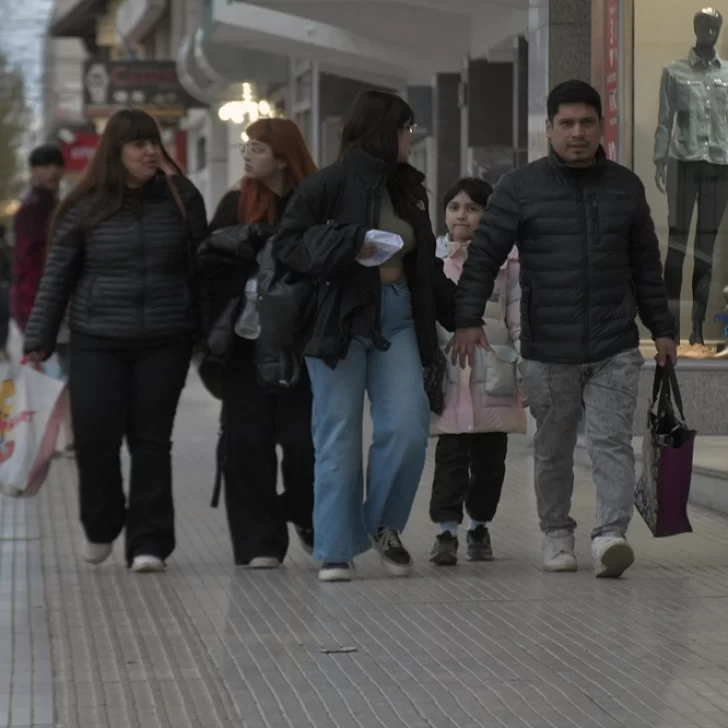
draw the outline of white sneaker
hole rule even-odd
[[[281,566],[280,560],[275,557],[254,557],[246,566],[250,569],[264,570],[265,569],[275,569]]]
[[[547,572],[573,572],[577,571],[577,562],[574,551],[575,547],[575,538],[573,534],[565,531],[557,531],[545,535],[543,542],[543,570]]]
[[[113,543],[93,543],[89,541],[86,541],[83,550],[83,559],[90,564],[98,565],[102,563],[112,554],[113,548]]]
[[[353,564],[335,563],[323,563],[319,571],[318,578],[320,582],[348,582],[352,580],[353,573]]]
[[[592,551],[596,578],[618,578],[634,563],[635,557],[633,549],[624,538],[615,536],[596,537],[592,543]]]
[[[139,555],[134,557],[131,567],[131,571],[138,573],[156,573],[165,571],[165,565],[163,561],[157,557],[152,555]]]

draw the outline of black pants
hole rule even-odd
[[[109,342],[73,334],[70,347],[70,396],[79,477],[81,521],[88,540],[95,543],[112,543],[126,526],[126,557],[129,564],[135,555],[153,555],[165,560],[171,554],[175,546],[171,459],[171,435],[179,398],[185,382],[191,357],[191,344],[183,341],[153,345],[112,346]],[[120,457],[120,448],[125,437],[131,457],[131,470],[128,503],[123,490]]]
[[[694,264],[692,282],[692,295],[693,299],[692,320],[702,323],[705,319],[710,291],[715,243],[728,202],[728,165],[717,165],[704,162],[691,162],[673,161],[668,170],[667,187],[669,218],[669,230],[668,249],[665,262],[664,277],[672,312],[679,317],[683,267],[694,208],[697,201],[697,216],[694,246]]]
[[[307,529],[312,529],[314,461],[311,427],[312,394],[308,379],[291,392],[272,392],[259,384],[253,353],[253,343],[238,338],[224,375],[223,420],[223,451],[224,493],[235,564],[245,565],[257,557],[274,557],[282,561],[288,550],[288,522]],[[279,444],[284,452],[281,466],[284,492],[277,494],[278,459],[276,449]]]
[[[430,503],[430,518],[435,523],[455,522],[463,523],[463,504],[469,516],[476,521],[491,522],[495,516],[500,499],[505,476],[507,447],[507,434],[497,432],[453,435],[440,435],[435,454],[435,472]]]

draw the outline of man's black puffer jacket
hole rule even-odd
[[[380,308],[381,282],[378,268],[361,266],[356,261],[368,229],[377,228],[383,187],[387,181],[389,166],[385,163],[357,150],[351,150],[337,163],[304,180],[288,206],[281,222],[281,230],[272,238],[273,254],[288,268],[310,277],[318,283],[315,320],[310,330],[304,355],[325,360],[332,367],[345,356],[352,338],[358,336],[370,339],[382,351],[390,346],[380,332]],[[405,216],[415,232],[416,249],[404,259],[403,266],[411,293],[414,323],[423,367],[430,366],[438,349],[435,322],[439,321],[448,331],[453,329],[455,285],[444,274],[442,261],[435,256],[436,245],[427,208],[427,195],[422,183],[424,175],[406,164],[399,170],[405,183],[413,192],[414,199]]]
[[[554,154],[506,174],[496,187],[471,244],[456,296],[456,326],[462,328],[481,326],[484,308],[493,290],[495,277],[513,246],[518,245],[521,270],[521,348],[523,358],[545,362],[583,364],[599,361],[638,346],[639,336],[635,319],[638,314],[654,338],[675,336],[675,323],[669,311],[660,260],[659,246],[642,183],[629,169],[607,160],[600,147],[596,165],[580,170],[568,167]]]
[[[133,342],[196,334],[197,318],[191,273],[191,262],[197,245],[207,236],[207,223],[204,202],[197,188],[185,177],[172,177],[186,210],[187,221],[183,219],[164,175],[160,173],[141,188],[128,192],[119,211],[89,229],[83,220],[89,202],[83,201],[69,209],[62,219],[56,232],[34,307],[24,334],[25,352],[40,351],[50,354],[55,347],[56,335],[71,297],[69,326],[71,331],[91,336]]]

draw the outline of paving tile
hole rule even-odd
[[[179,545],[165,575],[130,575],[119,546],[109,562],[95,569],[81,562],[74,463],[58,460],[41,495],[32,501],[0,500],[0,654],[12,656],[0,664],[0,728],[228,728],[579,728],[724,728],[728,723],[728,584],[728,521],[698,508],[692,511],[693,535],[655,541],[637,519],[630,534],[639,560],[620,582],[598,582],[591,573],[588,534],[593,517],[593,489],[587,471],[578,469],[574,507],[581,572],[570,575],[544,575],[539,568],[540,544],[531,479],[531,453],[525,441],[512,438],[503,502],[492,530],[496,562],[439,570],[426,560],[435,533],[426,516],[432,472],[432,451],[405,540],[417,559],[417,573],[407,582],[387,579],[372,553],[358,560],[356,580],[350,584],[318,584],[315,567],[294,541],[286,566],[277,572],[255,573],[233,568],[223,509],[209,509],[218,408],[192,375],[182,401],[175,436],[175,487]],[[354,647],[356,652],[325,655],[322,647]]]

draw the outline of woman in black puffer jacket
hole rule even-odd
[[[109,120],[89,168],[58,209],[54,222],[49,258],[24,336],[24,349],[32,360],[41,361],[52,354],[70,298],[70,395],[79,475],[81,520],[87,537],[84,558],[97,565],[110,556],[115,540],[126,525],[126,558],[133,571],[161,571],[175,544],[171,473],[171,435],[179,398],[186,379],[198,325],[192,270],[194,249],[208,234],[203,198],[191,182],[184,177],[164,149],[156,121],[139,110],[120,110]],[[131,477],[128,505],[121,482],[120,447],[125,438],[131,455]],[[167,177],[162,168],[178,173]]]
[[[256,324],[247,332],[239,325],[247,297],[255,309],[258,256],[269,237],[273,234],[295,188],[316,168],[296,123],[282,118],[256,121],[245,130],[249,140],[243,145],[245,172],[240,191],[234,190],[223,196],[211,224],[212,235],[199,249],[198,262],[202,272],[202,305],[207,347],[200,373],[209,390],[222,399],[221,432],[217,456],[223,478],[226,508],[235,564],[252,568],[277,568],[288,551],[288,522],[294,524],[305,551],[312,552],[313,471],[314,458],[311,434],[311,390],[307,376],[291,391],[275,391],[262,383],[256,367]],[[283,449],[282,467],[284,494],[277,494],[277,444]]]

